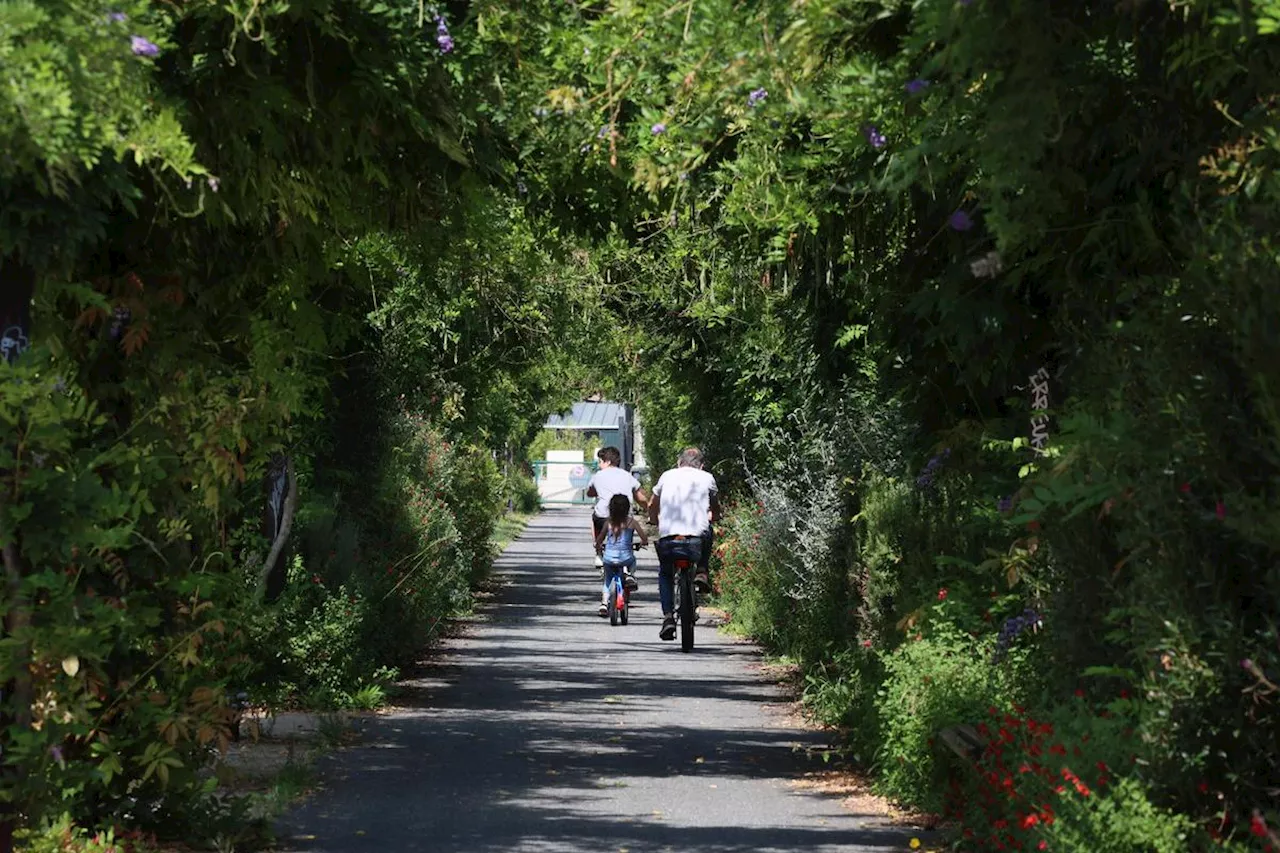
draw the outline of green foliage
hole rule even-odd
[[[1280,66],[1271,8],[1210,1],[1185,5],[817,1],[740,6],[714,0],[680,9],[645,1],[582,18],[576,8],[541,10],[558,36],[527,92],[532,117],[521,121],[544,183],[593,214],[626,212],[628,222],[596,245],[606,309],[630,323],[607,339],[648,425],[646,443],[658,468],[685,441],[703,445],[721,482],[764,505],[727,519],[720,593],[739,625],[810,667],[810,701],[831,720],[863,713],[874,682],[894,712],[864,715],[884,730],[884,754],[922,771],[901,776],[879,761],[882,783],[903,797],[936,805],[942,779],[923,748],[935,727],[962,720],[985,701],[1062,707],[1084,672],[1143,697],[1133,719],[1146,772],[1101,805],[1075,811],[1053,831],[1091,849],[1121,849],[1143,833],[1167,846],[1189,825],[1240,827],[1272,804],[1267,763],[1277,724],[1272,704],[1252,701],[1277,681],[1274,614],[1280,593],[1274,500],[1280,481],[1280,424],[1274,403],[1277,374],[1274,237],[1280,213],[1278,110],[1271,86]],[[1032,607],[1045,630],[1016,636],[1003,664],[982,662],[995,635]],[[963,611],[954,643],[929,632],[931,599],[943,588]],[[885,670],[850,664],[848,650],[870,641]],[[1198,779],[1225,793],[1221,811],[1195,794]],[[855,732],[860,755],[875,736]],[[508,41],[520,19],[503,18]]]
[[[532,477],[520,472],[510,471],[505,479],[503,492],[512,510],[516,512],[525,514],[537,512],[541,507],[541,499],[536,482]]]
[[[573,430],[563,430],[541,429],[526,450],[527,458],[531,461],[544,461],[548,450],[582,450],[584,460],[589,463],[595,461],[594,452],[602,446],[599,434]]]

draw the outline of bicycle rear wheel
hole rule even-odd
[[[690,652],[694,645],[694,625],[696,602],[694,595],[692,573],[692,567],[686,567],[680,571],[678,581],[681,601],[679,610],[681,647],[683,652]]]

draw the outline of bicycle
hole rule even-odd
[[[603,570],[608,581],[609,589],[607,605],[610,626],[617,626],[620,621],[625,627],[628,623],[630,599],[634,581],[630,585],[625,581],[629,579],[624,570],[627,564],[618,562],[604,561]],[[632,545],[633,551],[638,551],[644,546],[637,543]]]
[[[694,645],[694,625],[697,620],[697,599],[693,577],[696,570],[696,561],[684,556],[674,558],[674,609],[679,629],[682,653],[691,651]]]

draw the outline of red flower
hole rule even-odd
[[[945,600],[948,596],[948,592],[947,588],[942,588],[937,592],[937,597],[939,601]]]
[[[1047,841],[1042,840],[1038,843],[1037,848],[1039,850],[1047,850]]]
[[[1191,489],[1191,484],[1188,482],[1183,482],[1179,487],[1180,492],[1184,493],[1190,493]]]
[[[1209,789],[1207,781],[1202,781],[1197,784],[1197,789],[1201,794],[1207,793]]]
[[[1021,824],[1023,829],[1029,829],[1033,826],[1039,823],[1039,817],[1034,812],[1025,816],[1022,820]]]
[[[1269,833],[1264,819],[1259,814],[1255,813],[1251,819],[1250,832],[1255,836],[1260,837],[1264,837]]]
[[[1216,505],[1215,512],[1217,519],[1221,520],[1225,519],[1226,510],[1224,501],[1219,500]]]
[[[868,648],[872,647],[872,641],[868,639],[862,642],[863,647]]]

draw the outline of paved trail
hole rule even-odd
[[[697,632],[697,647],[689,655],[658,639],[656,561],[651,550],[641,551],[637,576],[641,582],[629,626],[612,628],[594,613],[598,598],[585,510],[551,510],[537,517],[497,562],[497,572],[509,582],[463,639],[452,641],[439,663],[412,683],[415,707],[370,722],[361,746],[337,753],[321,764],[324,789],[282,821],[283,848],[294,853],[371,853],[381,851],[537,851],[541,853],[791,851],[879,853],[906,850],[909,831],[888,826],[882,817],[853,814],[832,797],[794,789],[788,782],[820,766],[804,754],[822,746],[822,735],[786,725],[778,708],[783,696],[757,674],[758,651],[708,628]]]

